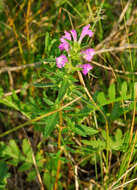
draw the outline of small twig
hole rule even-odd
[[[9,67],[4,67],[1,69],[0,70],[0,74],[4,72],[6,72],[11,71],[9,72],[16,71],[14,72],[30,67],[37,67],[43,64],[43,63],[46,64],[48,63],[46,62],[42,61],[44,62],[38,62],[30,64],[26,64],[21,66]],[[95,51],[95,54],[100,54],[108,52],[117,51],[122,51],[126,49],[137,49],[137,44],[125,44],[125,45],[118,47],[113,47],[106,49],[102,49]],[[130,73],[128,72],[128,74],[132,74]],[[110,71],[110,68],[109,69]],[[123,71],[122,72],[123,74]]]
[[[121,22],[124,18],[126,12],[129,6],[129,5],[132,1],[133,0],[128,0],[128,1],[121,14],[118,21],[118,24],[121,23]]]
[[[13,93],[17,94],[21,92],[22,90],[26,90],[31,86],[33,85],[31,84],[26,85],[24,88],[22,88],[15,90],[13,91],[15,92],[8,92],[4,94],[2,98],[12,95]],[[46,77],[42,78],[35,81],[36,83],[40,82],[44,79],[46,79],[44,78]]]
[[[10,71],[8,71],[9,79],[10,86],[10,90],[14,90],[13,89],[14,84],[12,75]]]
[[[30,67],[35,67],[39,66],[44,63],[45,64],[47,63],[45,62],[36,62],[36,63],[21,65],[22,66],[8,67],[4,67],[1,69],[0,70],[0,74],[4,72],[6,72],[11,71],[9,72],[13,71],[17,71]]]
[[[137,178],[135,178],[133,179],[128,181],[123,184],[116,187],[111,190],[115,190],[118,189],[122,187],[122,188],[128,185],[128,184],[134,182],[132,181],[137,181]]]
[[[0,113],[1,112],[5,114],[7,114],[11,116],[25,120],[28,120],[27,117],[26,117],[18,112],[16,111],[10,111],[6,109],[0,109]]]
[[[75,170],[75,190],[79,190],[78,175],[78,166],[76,165],[74,166]]]
[[[117,51],[122,51],[126,49],[132,49],[130,48],[135,49],[137,49],[137,44],[125,44],[125,45],[118,47],[113,47],[106,49],[102,49],[95,52],[95,54],[100,54],[108,52]]]
[[[111,68],[113,67],[109,67],[99,64],[98,62],[92,61],[91,63],[104,69],[115,72],[128,75],[132,74],[133,75],[137,75],[137,72],[133,72],[123,71],[115,69]]]
[[[108,43],[106,42],[110,42],[119,31],[124,29],[125,27],[125,25],[120,26],[120,28],[118,27],[120,23],[123,19],[124,17],[125,12],[125,11],[121,13],[123,14],[121,14],[119,19],[117,23],[116,23],[112,29],[112,31],[111,31],[109,36],[108,36],[96,46],[96,49],[100,49],[106,44]],[[136,11],[133,11],[133,13],[130,19],[128,21],[127,19],[126,25],[129,25],[127,26],[131,25],[132,21],[133,23],[133,16],[136,15]]]
[[[124,175],[125,176],[137,166],[137,163],[134,165],[125,172],[121,177],[108,188],[108,190],[112,190],[112,187],[118,183],[123,177],[124,179]]]

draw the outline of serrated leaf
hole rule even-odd
[[[47,118],[46,125],[44,129],[43,135],[45,136],[43,137],[48,137],[50,134],[54,129],[58,121],[58,113],[56,113],[52,115]]]
[[[115,100],[115,93],[116,95],[115,88],[115,84],[113,84],[115,83],[111,84],[108,90],[109,99],[111,100]]]
[[[89,136],[91,136],[96,134],[99,132],[97,130],[90,127],[88,127],[85,125],[79,125],[72,128],[72,130],[77,134],[84,137]]]
[[[24,163],[20,166],[18,170],[21,172],[23,172],[30,169],[32,167],[32,163],[24,162],[26,163]]]
[[[106,148],[106,144],[105,141],[102,141],[99,139],[94,141],[93,140],[87,141],[89,140],[81,140],[83,144],[91,146],[94,148],[99,149],[97,150],[102,150]]]
[[[43,154],[42,154],[39,152],[37,152],[36,156],[35,156],[37,164],[37,165],[39,168],[43,168],[44,162],[44,158]]]
[[[8,145],[4,151],[4,153],[12,158],[17,160],[17,163],[19,161],[21,157],[21,153],[18,147],[18,146],[14,140],[10,140],[9,144]]]
[[[24,154],[26,155],[31,154],[32,154],[32,150],[31,149],[30,144],[29,144],[27,139],[23,139],[22,149]]]

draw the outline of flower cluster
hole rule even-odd
[[[90,24],[84,27],[83,26],[82,32],[80,36],[79,40],[77,40],[77,33],[74,29],[69,32],[65,31],[65,35],[63,35],[60,39],[61,44],[60,42],[59,48],[61,51],[65,50],[68,54],[69,57],[72,57],[73,54],[73,57],[81,56],[88,62],[90,62],[92,59],[95,53],[94,49],[90,48],[89,48],[85,50],[81,51],[80,45],[84,37],[87,35],[90,37],[94,36],[93,35],[93,32],[89,29],[90,25]],[[61,68],[65,66],[65,64],[69,62],[67,57],[63,54],[56,58],[56,64],[58,68]],[[93,67],[88,63],[86,64],[80,64],[79,67],[82,68],[82,71],[85,76]]]

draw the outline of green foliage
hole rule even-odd
[[[114,83],[112,84],[111,85],[108,90],[109,99],[113,101],[114,100],[115,100],[116,93],[115,88],[115,84]]]
[[[105,1],[78,0],[24,1],[15,2],[6,0],[0,0],[0,7],[0,82],[0,135],[1,139],[0,146],[0,189],[8,190],[9,185],[8,178],[13,181],[21,178],[24,189],[31,188],[33,183],[38,185],[38,175],[40,175],[42,182],[47,190],[53,189],[56,179],[60,159],[61,165],[58,177],[58,189],[76,189],[74,181],[79,183],[79,189],[83,189],[90,188],[93,179],[94,181],[93,189],[100,187],[103,189],[107,189],[124,174],[133,165],[137,162],[137,155],[136,128],[137,121],[136,114],[137,107],[136,96],[136,73],[136,56],[136,48],[132,48],[124,49],[128,42],[136,46],[135,42],[137,38],[136,29],[136,3],[127,2],[126,0],[109,2]],[[61,53],[58,47],[64,31],[69,31],[76,28],[79,39],[81,28],[89,23],[94,33],[88,44],[89,37],[84,37],[82,50],[91,47],[98,50],[106,49],[105,53],[97,53],[93,58],[96,62],[90,62],[90,64],[95,64],[89,74],[80,79],[76,70],[82,71],[77,66],[71,70],[64,68],[59,69],[56,65],[56,59]],[[126,188],[130,190],[134,189],[135,182],[131,180],[136,178],[136,168],[126,175],[126,180],[132,183]],[[81,56],[77,64],[77,57],[74,52],[71,52],[76,65],[87,63]],[[115,47],[124,46],[122,51],[115,51]],[[27,137],[22,132],[21,127],[25,127]],[[7,70],[11,67],[17,66],[14,71]],[[120,180],[115,186],[123,184],[123,180]],[[17,178],[19,173],[22,173],[22,177]],[[63,50],[62,54],[66,55],[68,53]],[[67,59],[72,59],[70,54]],[[25,65],[26,69],[22,69]],[[83,88],[83,81],[85,84]],[[14,187],[18,189],[21,187]]]
[[[2,190],[6,188],[7,180],[7,178],[11,177],[10,176],[10,172],[9,174],[8,169],[6,162],[1,160],[0,163],[0,190]]]
[[[93,128],[89,127],[88,127],[85,125],[77,125],[79,126],[72,127],[72,131],[76,134],[77,134],[83,137],[92,136],[98,133],[98,131]]]
[[[119,129],[117,129],[115,134],[114,136],[110,136],[109,139],[109,149],[115,151],[123,151],[124,140],[123,138],[122,131]],[[100,139],[87,141],[88,140],[82,140],[83,144],[88,145],[99,151],[107,149],[106,140],[106,132],[104,131],[102,131],[102,137],[105,139],[101,140]]]
[[[58,121],[58,113],[57,113],[53,114],[53,115],[48,117],[46,121],[46,125],[44,129],[43,135],[45,136],[43,137],[48,137],[54,129]]]
[[[3,161],[1,161],[0,166],[0,172],[2,172],[2,170],[5,174],[3,177],[4,178],[0,181],[2,182],[2,180],[6,182],[6,178],[9,177],[8,170],[6,166],[6,164],[7,164],[18,167],[18,171],[21,172],[28,171],[28,177],[27,175],[28,180],[34,180],[36,176],[36,171],[35,170],[33,167],[34,163],[33,159],[33,155],[32,148],[29,143],[27,139],[23,139],[22,145],[21,148],[23,150],[20,150],[18,145],[17,144],[15,140],[11,139],[7,145],[3,143],[1,143],[0,150],[1,148],[1,153],[0,157],[1,157]],[[40,150],[38,150],[35,156],[36,162],[39,169],[40,170],[42,169],[44,164],[43,159],[44,159],[42,153],[41,155]],[[3,170],[3,166],[5,169],[6,170]],[[35,175],[31,175],[34,174],[35,174]],[[2,178],[2,176],[0,177]],[[3,162],[3,165],[2,164]]]

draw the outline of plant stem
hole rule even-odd
[[[58,141],[58,151],[62,151],[61,150],[61,136],[62,126],[63,124],[62,111],[60,111],[59,114],[60,123],[59,126]],[[61,159],[60,161],[61,153],[62,152],[60,152],[59,159],[58,157],[57,169],[56,178],[54,186],[54,190],[57,190],[58,188],[58,182],[61,165]]]

